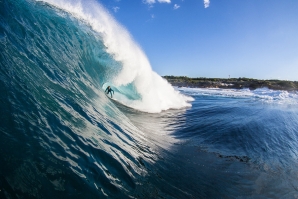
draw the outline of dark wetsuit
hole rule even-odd
[[[105,91],[106,93],[107,91],[107,95],[110,93],[112,99],[112,91],[114,95],[114,91],[110,88],[112,87],[107,87]]]

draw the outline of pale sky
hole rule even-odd
[[[161,75],[180,75],[192,77],[218,77],[222,78],[235,77],[244,77],[262,79],[273,79],[298,80],[298,0],[191,0],[100,0],[101,4],[108,9],[115,19],[127,29],[146,54],[154,71]]]

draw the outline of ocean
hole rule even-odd
[[[114,19],[98,1],[60,0],[0,0],[0,118],[0,198],[176,198],[298,198],[298,93],[272,90],[265,88],[254,90],[183,88],[173,87],[151,69],[150,63],[145,54],[126,29]],[[115,92],[112,100],[103,92],[109,84]]]

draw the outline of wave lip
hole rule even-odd
[[[72,14],[76,18],[88,24],[95,32],[99,33],[107,52],[121,65],[121,69],[113,76],[106,80],[117,86],[124,86],[130,84],[134,84],[137,92],[141,97],[141,100],[136,100],[123,102],[124,104],[139,110],[149,112],[160,112],[160,111],[172,108],[179,108],[191,106],[187,101],[192,99],[183,95],[177,91],[168,83],[152,70],[149,61],[139,45],[135,42],[127,30],[114,19],[104,7],[97,2],[93,0],[84,1],[80,0],[40,0]]]

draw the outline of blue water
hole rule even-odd
[[[232,90],[175,88],[176,92],[192,98],[191,107],[169,109],[158,113],[147,113],[121,105],[121,99],[112,102],[104,93],[102,89],[106,82],[112,82],[122,67],[121,62],[110,53],[103,38],[87,24],[66,12],[43,2],[14,0],[0,1],[0,132],[0,198],[298,198],[298,92],[274,91],[264,88],[253,91],[247,90]],[[137,92],[137,86],[133,83],[115,88],[129,99],[143,100],[144,96]]]

